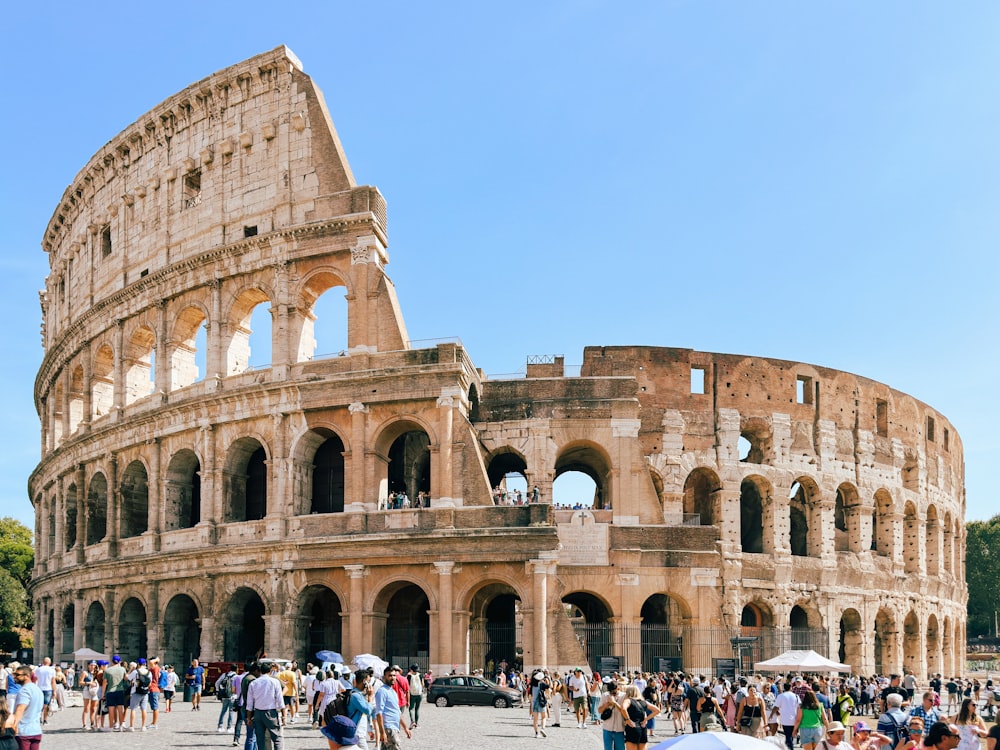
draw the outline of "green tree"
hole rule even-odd
[[[31,530],[15,519],[10,517],[0,518],[0,570],[6,571],[24,587],[28,585],[34,562],[33,538]]]
[[[28,602],[28,596],[24,587],[12,576],[4,570],[0,568],[0,633],[17,628],[31,627],[32,614]]]
[[[31,628],[33,617],[27,590],[34,562],[34,554],[31,530],[15,519],[7,517],[0,519],[0,646],[6,650],[17,647],[25,641],[22,636],[24,629]]]
[[[969,593],[967,631],[969,637],[993,634],[997,615],[1000,611],[1000,522],[1000,513],[986,521],[972,521],[967,523],[966,556],[966,580]]]

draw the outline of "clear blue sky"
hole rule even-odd
[[[0,179],[0,280],[5,362],[0,375],[7,413],[0,436],[0,513],[33,523],[25,483],[39,456],[39,427],[32,400],[33,377],[41,358],[38,297],[48,265],[39,240],[64,189],[96,150],[158,102],[218,69],[286,43],[323,90],[358,183],[377,185],[389,201],[391,271],[412,339],[460,336],[478,365],[493,374],[521,370],[527,354],[565,354],[567,364],[579,364],[585,345],[644,344],[779,357],[856,372],[912,394],[950,417],[963,439],[967,466],[968,518],[986,518],[999,510],[990,476],[1000,432],[997,392],[1000,206],[1000,4],[989,2],[603,2],[579,0],[558,2],[196,3],[16,3],[5,11],[1,33],[8,69],[0,129],[5,154]]]

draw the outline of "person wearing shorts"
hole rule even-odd
[[[578,728],[585,728],[586,726],[588,695],[588,683],[583,674],[582,668],[576,667],[572,675],[568,678],[566,683],[571,695]]]

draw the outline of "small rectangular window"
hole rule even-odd
[[[813,382],[811,377],[799,375],[796,379],[796,402],[800,404],[813,404]]]
[[[950,433],[948,429],[944,427],[943,432],[943,447],[945,451],[949,451],[950,445]]]
[[[244,238],[249,238],[258,235],[258,230],[256,225],[251,226],[244,226]]]
[[[692,366],[690,373],[690,389],[691,394],[697,394],[702,395],[706,393],[706,372],[705,368]]]
[[[935,442],[935,425],[933,417],[928,416],[926,424],[926,437],[927,441],[931,442]]]
[[[876,400],[876,435],[884,437],[888,437],[888,403],[884,400]]]
[[[102,257],[108,257],[112,251],[112,242],[110,226],[109,225],[102,228],[101,233],[101,239]]]
[[[201,204],[201,174],[200,170],[195,170],[185,175],[183,180],[182,191],[182,204],[183,208],[190,208]]]
[[[145,269],[140,272],[140,278],[144,278],[148,275],[149,271],[148,269]]]

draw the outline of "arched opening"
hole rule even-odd
[[[610,609],[603,601],[593,594],[585,592],[573,592],[563,597],[561,601],[573,627],[577,642],[581,645],[587,664],[594,668],[599,664],[602,657],[617,655],[615,651],[615,641]]]
[[[133,661],[147,655],[147,648],[146,611],[144,605],[137,598],[131,597],[124,602],[119,612],[117,650],[123,657]]]
[[[107,481],[102,473],[96,473],[91,479],[89,487],[87,509],[88,514],[87,523],[87,535],[86,544],[90,545],[98,543],[107,535]]]
[[[297,361],[307,361],[314,358],[321,358],[343,354],[348,348],[349,308],[346,296],[347,290],[341,279],[331,273],[321,272],[310,277],[302,292],[303,312],[297,356]]]
[[[96,420],[109,414],[114,404],[114,353],[110,345],[104,344],[99,347],[94,355],[92,363],[91,388],[91,397],[92,419]]]
[[[308,586],[301,594],[299,614],[296,626],[299,630],[294,642],[299,645],[300,651],[294,655],[302,665],[317,658],[316,653],[321,650],[330,650],[341,653],[342,645],[342,606],[339,597],[331,589],[321,585]]]
[[[953,559],[955,552],[955,536],[953,530],[953,520],[950,512],[946,512],[943,531],[943,567],[946,574],[952,575],[954,571],[954,564]]]
[[[77,485],[74,483],[67,488],[64,498],[64,550],[69,551],[76,545],[77,541],[78,494]]]
[[[790,551],[793,556],[808,556],[808,535],[809,531],[808,514],[808,498],[806,490],[800,482],[796,481],[791,487],[789,499],[789,522],[790,526],[789,539]]]
[[[335,434],[331,434],[318,448],[314,454],[312,470],[312,493],[310,513],[324,513],[343,512],[345,501],[345,479],[344,444],[340,437]]]
[[[469,657],[470,669],[482,668],[486,676],[492,678],[501,669],[506,670],[523,668],[523,616],[520,610],[521,601],[518,595],[509,585],[501,583],[490,583],[482,587],[473,598],[470,608],[469,643],[470,653]]]
[[[861,617],[856,609],[847,609],[842,612],[840,620],[840,630],[838,652],[838,658],[840,662],[851,666],[855,672],[861,672],[862,658],[863,627]]]
[[[265,606],[259,594],[251,588],[241,587],[236,590],[224,610],[223,619],[223,661],[254,661],[264,652],[265,638]]]
[[[789,623],[792,649],[804,650],[813,649],[815,645],[812,641],[812,632],[810,625],[808,613],[800,605],[794,605],[790,611],[789,616]]]
[[[505,451],[493,455],[489,461],[487,468],[487,473],[492,490],[494,503],[500,505],[507,505],[522,504],[528,501],[527,492],[526,463],[521,455],[513,452]]]
[[[904,508],[904,541],[903,545],[904,557],[904,570],[908,573],[918,573],[920,565],[919,542],[921,531],[915,505],[911,502],[907,502]]]
[[[267,511],[267,491],[268,477],[267,456],[264,448],[257,439],[248,437],[237,440],[231,447],[227,464],[227,488],[229,496],[227,504],[226,521],[254,521],[263,519]]]
[[[654,594],[646,599],[640,611],[641,620],[640,635],[642,669],[649,672],[678,671],[683,668],[683,608],[668,594]]]
[[[385,659],[391,663],[406,664],[416,663],[421,664],[429,663],[430,634],[429,617],[430,604],[426,593],[417,585],[403,582],[399,584],[385,605],[384,635]]]
[[[699,468],[691,472],[685,481],[683,499],[683,514],[688,515],[697,515],[699,519],[699,525],[708,526],[718,525],[718,513],[717,504],[718,494],[721,489],[721,483],[717,475],[709,469]]]
[[[398,436],[392,443],[388,452],[389,462],[387,469],[388,493],[399,493],[404,492],[411,502],[422,492],[429,494],[431,487],[431,466],[430,439],[424,430],[410,430]]]
[[[129,405],[152,394],[155,388],[155,347],[156,339],[153,332],[150,328],[143,326],[134,331],[125,349],[125,404]]]
[[[98,602],[92,602],[87,611],[84,628],[84,646],[100,653],[104,653],[106,646],[105,629],[106,617],[104,607]]]
[[[767,636],[773,633],[774,623],[774,614],[767,605],[761,602],[749,602],[741,609],[739,641],[734,645],[735,654],[739,661],[740,672],[751,671],[753,662],[765,659],[765,653],[771,653],[771,648],[779,652],[787,649]]]
[[[741,482],[740,493],[740,522],[741,548],[744,553],[763,553],[763,507],[761,490],[757,483],[751,478],[746,478]]]
[[[63,404],[64,400],[63,389],[63,383],[61,381],[56,382],[47,400],[47,405],[51,406],[51,413],[50,430],[53,446],[60,446],[65,436],[63,433]]]
[[[75,605],[69,604],[63,608],[61,615],[61,653],[65,656],[73,653],[74,649],[75,619]],[[57,658],[56,661],[62,661]]]
[[[196,454],[191,449],[183,449],[175,453],[167,467],[165,489],[165,530],[192,528],[201,521],[201,497],[200,462]]]
[[[478,391],[475,384],[471,384],[468,392],[469,406],[469,421],[475,423],[481,421],[480,412],[480,403]]]
[[[207,317],[200,307],[190,306],[182,310],[175,323],[170,356],[170,389],[180,389],[204,379],[205,374],[204,365],[207,340]]]
[[[837,489],[835,502],[834,515],[834,529],[835,551],[840,552],[846,552],[850,550],[849,538],[848,515],[847,499],[843,487]]]
[[[553,500],[555,504],[571,507],[578,505],[585,507],[592,507],[596,510],[612,508],[613,500],[610,495],[611,463],[604,449],[596,444],[585,442],[578,442],[565,445],[557,457],[555,468],[555,479],[553,485]],[[574,474],[578,475],[562,479],[563,475]],[[589,483],[584,477],[589,478]]]
[[[738,442],[738,458],[742,463],[759,464],[770,463],[773,450],[772,444],[773,442],[770,425],[765,421],[755,418],[745,420],[741,426],[741,433]]]
[[[45,652],[51,654],[55,652],[55,626],[55,613],[53,610],[49,610],[46,617],[45,646]]]
[[[259,289],[249,289],[240,294],[234,302],[230,315],[230,338],[227,354],[226,375],[236,375],[244,372],[252,367],[269,367],[271,360],[271,315],[268,304],[270,301],[266,293]]]
[[[200,656],[200,641],[201,637],[200,616],[197,605],[188,595],[180,594],[171,598],[165,610],[163,623],[162,648],[164,656],[163,664],[182,665],[189,664],[191,660]]]
[[[130,463],[123,474],[120,488],[121,496],[121,526],[120,535],[122,539],[137,536],[146,532],[148,528],[148,478],[145,466],[141,461],[135,460]]]

